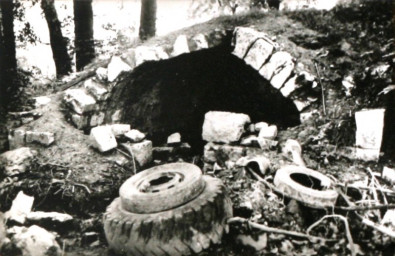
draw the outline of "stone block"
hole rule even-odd
[[[63,213],[53,212],[48,212],[37,211],[33,212],[29,212],[26,217],[28,221],[33,222],[38,222],[45,221],[62,223],[71,221],[73,218],[71,215]]]
[[[92,78],[85,81],[84,84],[85,89],[98,101],[102,101],[107,99],[109,94],[108,93],[107,89],[104,87],[99,83],[95,81]]]
[[[0,170],[3,169],[3,171],[2,175],[8,176],[12,176],[17,174],[24,173],[29,165],[33,162],[32,161],[37,153],[29,148],[27,147],[21,147],[16,149],[8,151],[5,152],[0,155]]]
[[[172,145],[176,144],[180,144],[181,142],[181,134],[179,133],[174,133],[170,135],[167,139],[167,144]]]
[[[262,138],[272,140],[276,138],[278,131],[277,126],[275,125],[271,125],[265,128],[260,129],[259,133],[258,138]]]
[[[255,39],[252,43],[251,49],[250,47],[247,52],[244,59],[247,64],[251,66],[256,70],[259,70],[266,61],[272,54],[274,49],[274,47],[271,41],[271,40],[266,37],[262,37]]]
[[[26,131],[21,129],[16,129],[18,130],[15,130],[8,136],[9,146],[11,150],[21,147],[23,147],[25,144]]]
[[[191,39],[193,45],[193,49],[190,50],[196,50],[205,49],[209,47],[208,44],[206,37],[202,34],[201,33],[196,35]]]
[[[107,78],[109,82],[113,82],[122,72],[131,71],[132,69],[129,65],[124,62],[123,62],[121,58],[117,56],[113,56],[107,68]]]
[[[45,96],[38,96],[40,97],[35,97],[34,100],[34,104],[36,108],[44,106],[51,102],[51,99],[49,97]]]
[[[264,122],[259,122],[255,124],[255,131],[259,132],[261,129],[265,129],[268,128],[269,124],[268,126],[268,123]]]
[[[145,139],[145,134],[136,129],[133,129],[124,134],[124,136],[132,142],[139,142]]]
[[[258,72],[266,79],[271,82],[272,86],[278,89],[280,89],[284,83],[288,78],[291,74],[294,68],[295,64],[292,56],[288,52],[280,51],[273,54],[270,59]]]
[[[55,134],[51,132],[46,132],[30,131],[26,131],[26,141],[27,143],[31,143],[35,142],[45,146],[48,146],[52,144],[55,140]]]
[[[23,227],[15,226],[9,229],[7,233],[13,233],[12,241],[15,245],[22,253],[22,255],[36,256],[49,255],[54,256],[58,256],[62,255],[62,251],[60,247],[56,241],[56,236],[44,229],[36,225],[33,225],[29,227]]]
[[[112,132],[116,137],[123,135],[131,130],[131,128],[129,124],[114,124],[110,125]]]
[[[121,144],[129,153],[133,158],[139,165],[141,167],[145,166],[146,165],[152,161],[153,157],[153,155],[152,142],[148,140],[144,140],[144,141],[137,143],[125,143]]]
[[[284,97],[287,97],[294,91],[298,88],[299,88],[299,86],[296,81],[297,81],[297,76],[293,76],[293,77],[289,79],[281,89],[282,90],[280,90]]]
[[[65,91],[65,94],[63,99],[66,105],[80,115],[87,112],[95,110],[96,106],[96,102],[94,98],[90,95],[83,89],[69,89]]]
[[[71,120],[74,125],[77,129],[83,129],[87,127],[88,125],[88,116],[85,116],[77,114],[72,114],[71,116]]]
[[[171,54],[172,57],[177,56],[185,53],[189,53],[191,51],[189,50],[188,41],[186,35],[179,35],[176,39],[173,45],[173,51]]]
[[[34,199],[34,197],[29,196],[23,193],[23,191],[20,191],[17,195],[15,199],[13,201],[10,210],[5,213],[5,217],[6,219],[15,221],[21,224],[24,224],[26,220],[26,216],[30,213],[33,205]]]
[[[384,166],[382,174],[382,178],[387,181],[391,184],[395,184],[395,169]]]
[[[272,44],[275,49],[276,45],[272,40],[268,39],[268,38],[266,34],[262,32],[259,32],[251,28],[245,27],[237,27],[234,31],[233,39],[234,49],[232,53],[241,59],[243,59],[246,54],[247,51],[258,38],[264,38],[268,43]]]
[[[91,129],[90,136],[90,142],[93,147],[96,148],[101,152],[106,152],[117,147],[117,143],[114,135],[110,126],[99,126]]]
[[[166,59],[169,57],[162,47],[153,47],[143,46],[139,46],[135,48],[134,53],[135,61],[135,65],[137,66],[147,61],[154,61],[162,59]]]
[[[91,128],[92,127],[98,126],[102,124],[103,124],[105,116],[104,112],[98,112],[100,113],[96,113],[91,116],[89,124]]]
[[[214,142],[229,143],[239,141],[245,130],[245,128],[250,122],[250,117],[245,114],[227,112],[215,111],[211,111],[205,114],[205,118],[203,126],[203,135],[202,133],[203,140],[210,142]]]
[[[356,127],[357,128],[356,135],[356,146],[366,149],[376,149],[380,150],[382,139],[384,123],[384,117],[385,109],[371,109],[367,110],[363,110],[355,113]]]
[[[96,71],[96,78],[100,81],[106,82],[108,80],[107,75],[108,71],[107,69],[103,67],[99,67]]]

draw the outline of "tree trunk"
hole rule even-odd
[[[10,97],[8,97],[10,92],[15,89],[13,85],[16,74],[17,65],[16,58],[16,50],[14,28],[14,23],[13,11],[14,5],[13,0],[0,0],[0,7],[1,11],[0,24],[0,91],[1,103],[7,106]]]
[[[81,70],[94,59],[95,55],[93,33],[93,19],[92,0],[73,0],[74,6],[74,14],[75,36],[76,65],[77,70],[80,71]]]
[[[157,5],[156,0],[141,0],[141,10],[140,23],[139,36],[141,40],[145,40],[154,36],[155,36],[156,30],[156,17]]]
[[[63,37],[61,29],[61,25],[59,20],[57,14],[54,4],[54,0],[41,0],[41,8],[43,9],[48,26],[50,38],[51,47],[56,68],[57,78],[68,74],[71,72],[71,59],[67,51],[67,40]]]

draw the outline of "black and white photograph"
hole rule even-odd
[[[0,256],[288,256],[395,256],[395,0],[0,0]]]

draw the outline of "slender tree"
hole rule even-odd
[[[145,40],[154,36],[155,36],[156,30],[156,19],[157,5],[156,0],[141,0],[141,10],[140,23],[139,36],[141,40]]]
[[[61,29],[61,24],[58,17],[54,4],[54,0],[41,0],[41,8],[43,9],[48,26],[50,38],[51,47],[56,68],[56,72],[58,77],[69,74],[71,71],[71,59],[67,51],[67,40],[63,36]]]
[[[16,75],[17,64],[16,57],[16,50],[14,28],[14,18],[13,13],[14,5],[13,0],[0,0],[0,66],[0,97],[1,103],[6,104],[8,103],[8,99],[7,95],[11,88],[13,89],[14,80]]]
[[[76,65],[77,71],[81,70],[94,59],[95,55],[94,43],[93,36],[93,19],[92,0],[73,0],[74,8],[74,14],[75,36]]]

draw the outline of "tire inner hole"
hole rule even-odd
[[[290,175],[291,179],[300,184],[306,187],[317,190],[323,190],[324,187],[321,185],[321,181],[318,179],[312,176],[306,174],[300,173],[294,173]]]
[[[156,193],[161,191],[175,187],[175,183],[180,183],[183,179],[184,178],[180,175],[171,173],[165,173],[159,177],[151,180],[149,182],[149,187],[148,187],[146,192]]]
[[[165,175],[163,176],[162,176],[156,179],[150,181],[150,186],[155,186],[163,184],[168,182],[174,178],[174,176],[171,176]]]

